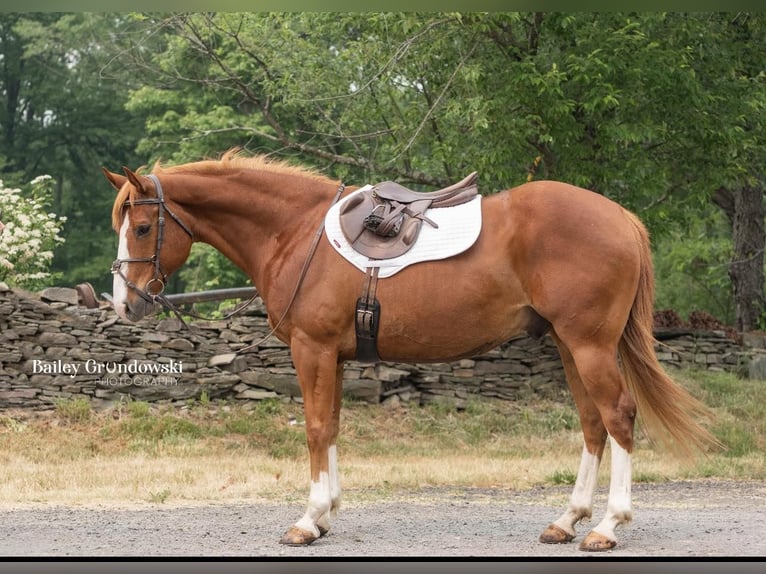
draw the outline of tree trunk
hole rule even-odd
[[[736,327],[741,333],[759,328],[765,310],[764,291],[764,248],[766,244],[766,236],[764,232],[764,218],[765,214],[763,196],[764,190],[759,186],[745,186],[734,190],[720,189],[714,198],[714,202],[723,209],[731,223],[734,254],[728,271],[732,282],[736,316]]]

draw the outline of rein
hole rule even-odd
[[[183,315],[203,320],[213,320],[189,310],[182,310],[164,295],[167,277],[160,265],[160,252],[164,238],[165,212],[194,240],[194,235],[190,228],[172,211],[165,201],[161,183],[156,175],[150,173],[147,177],[154,183],[157,195],[155,198],[135,199],[130,205],[158,205],[158,231],[155,252],[151,257],[137,258],[115,259],[111,267],[111,273],[120,276],[129,289],[133,290],[145,301],[151,304],[159,304],[165,309],[173,313],[188,330],[189,326],[184,319]],[[324,217],[315,233],[297,282],[285,310],[279,320],[267,335],[260,340],[237,351],[238,354],[258,346],[274,335],[286,318],[295,300],[315,254],[324,228]],[[147,283],[143,290],[126,277],[122,270],[122,263],[151,263],[154,267],[154,276]],[[234,316],[249,306],[260,295],[256,290],[252,297],[221,318],[225,320]],[[336,204],[346,187],[341,182],[330,206]],[[156,282],[160,288],[158,292],[152,293],[149,287]]]

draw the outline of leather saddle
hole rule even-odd
[[[407,252],[415,243],[423,223],[439,227],[425,215],[429,209],[456,206],[472,200],[478,193],[477,181],[478,176],[477,172],[473,172],[461,181],[443,189],[429,192],[417,192],[391,181],[384,181],[368,189],[351,196],[342,207],[340,211],[340,223],[343,234],[355,250],[371,259],[388,259],[397,257]]]

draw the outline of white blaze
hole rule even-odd
[[[128,288],[124,279],[118,274],[114,274],[113,281],[113,305],[116,312],[121,318],[126,318],[126,304],[128,293]],[[126,212],[119,234],[119,241],[117,258],[121,260],[129,259],[128,245],[127,235],[129,227],[129,217]]]

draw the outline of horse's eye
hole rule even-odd
[[[143,224],[136,227],[135,232],[136,237],[139,238],[143,237],[149,234],[149,233],[151,229],[151,225],[147,224]]]

